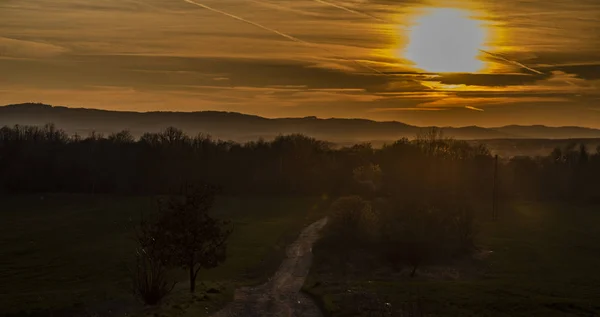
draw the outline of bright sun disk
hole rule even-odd
[[[487,30],[481,21],[471,18],[473,13],[466,10],[442,8],[429,10],[417,19],[409,31],[408,38],[408,44],[400,54],[404,57],[413,62],[415,67],[427,72],[440,73],[453,72],[451,73],[478,72],[485,68],[485,63],[478,58],[485,47],[487,36]]]

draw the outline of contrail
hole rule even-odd
[[[365,12],[355,10],[338,4],[323,0],[314,0],[314,1],[322,4],[340,9],[351,13],[365,17],[366,17],[377,20],[381,22],[387,23],[389,22],[385,20],[376,16],[369,14]]]
[[[223,15],[254,26],[262,29],[269,32],[276,34],[289,40],[295,42],[324,50],[330,53],[335,54],[330,50],[313,43],[302,40],[298,38],[279,31],[255,22],[246,19],[230,13],[220,10],[211,7],[204,4],[198,3],[192,0],[183,0],[186,2]],[[378,74],[382,75],[386,75],[386,74],[378,70],[360,62],[359,61],[345,58],[338,55],[337,58],[347,61],[352,62],[362,67],[370,70]]]
[[[499,59],[512,64],[529,71],[540,75],[546,74],[542,72],[527,66],[519,62],[506,58],[499,54],[480,49],[480,51],[489,55],[497,59]]]
[[[186,2],[203,8],[229,17],[252,25],[267,31],[274,33],[292,41],[300,43],[307,45],[313,45],[313,44],[294,37],[281,32],[254,22],[243,18],[229,13],[224,11],[219,10],[203,4],[195,2],[191,0],[183,0]]]
[[[485,53],[488,54],[493,57],[507,62],[540,75],[550,75],[548,74],[540,71],[527,66],[519,62],[506,58],[499,54],[495,53],[493,53],[483,50],[480,49],[480,51]],[[562,80],[566,83],[570,85],[575,87],[579,87],[580,86],[568,80]]]
[[[533,16],[542,16],[555,15],[559,15],[564,16],[565,13],[575,13],[579,14],[586,13],[585,11],[581,11],[574,10],[570,11],[549,11],[539,12],[519,13],[513,13],[505,15],[502,16],[507,17],[511,17],[528,16],[526,17]]]
[[[322,15],[320,14],[310,12],[297,9],[270,2],[265,1],[253,0],[248,0],[251,2],[264,6],[280,10],[285,11],[291,12],[308,16],[317,17],[322,17]]]

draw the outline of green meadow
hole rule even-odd
[[[315,247],[315,260],[310,278],[305,285],[305,290],[317,298],[328,316],[349,316],[354,307],[342,299],[354,289],[378,294],[382,301],[397,305],[419,299],[427,316],[600,316],[600,229],[600,206],[584,206],[554,205],[538,203],[519,203],[502,209],[501,217],[497,222],[490,221],[488,215],[479,215],[479,245],[482,250],[491,251],[485,259],[476,261],[469,268],[449,266],[446,271],[459,273],[453,274],[427,274],[432,269],[424,268],[422,273],[413,278],[383,270],[349,274],[347,283],[329,264],[326,251]]]
[[[0,315],[5,314],[42,315],[86,307],[109,307],[118,306],[137,307],[130,290],[128,264],[132,260],[135,246],[131,226],[137,224],[141,216],[150,217],[156,210],[156,200],[151,197],[144,197],[88,195],[28,195],[20,196],[0,197],[0,251]],[[283,257],[285,246],[292,241],[304,226],[321,217],[329,202],[325,197],[308,197],[229,196],[218,198],[214,211],[216,217],[232,220],[234,231],[228,242],[228,257],[225,263],[216,269],[201,272],[199,279],[202,313],[214,310],[230,299],[235,287],[262,282],[275,271]],[[176,271],[171,274],[172,278],[179,281],[170,300],[176,303],[171,305],[178,309],[183,305],[180,298],[186,296],[187,285],[185,275]],[[209,295],[202,295],[202,291],[210,290]]]

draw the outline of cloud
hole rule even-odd
[[[278,10],[283,11],[292,12],[292,13],[304,15],[312,17],[324,17],[325,15],[320,13],[314,12],[309,11],[295,8],[291,6],[287,6],[282,3],[282,4],[265,1],[253,0],[248,0],[259,5]]]
[[[512,104],[517,105],[521,103],[542,103],[563,102],[568,101],[568,99],[555,97],[516,97],[507,96],[503,97],[484,97],[476,98],[454,97],[445,98],[430,102],[419,104],[419,107],[432,107],[436,108],[453,107],[467,108],[473,110],[474,106],[470,105],[477,105],[480,107],[495,105],[510,105]]]
[[[479,111],[483,112],[484,111],[483,109],[471,106],[465,106],[465,108],[470,110]]]
[[[550,77],[550,75],[532,75],[515,73],[517,74],[485,74],[463,73],[465,74],[457,73],[453,74],[442,74],[435,78],[434,80],[444,84],[455,85],[489,86],[494,87],[515,86],[532,84],[540,80]]]
[[[46,58],[62,54],[68,51],[66,48],[56,45],[48,43],[16,39],[12,38],[0,37],[0,57],[25,58]]]
[[[535,74],[540,75],[544,75],[544,73],[538,70],[528,66],[524,64],[513,59],[507,58],[508,57],[501,55],[503,54],[494,53],[484,50],[479,50],[482,52],[495,59],[511,64]]]
[[[442,111],[447,110],[446,108],[442,108],[424,107],[407,107],[405,108],[375,108],[368,111],[373,112],[388,112],[407,111]]]
[[[565,73],[573,74],[575,76],[580,79],[589,80],[595,80],[600,79],[600,60],[599,62],[576,64],[553,65],[553,66],[539,68],[551,71],[559,71]]]
[[[368,18],[377,21],[385,23],[387,22],[386,20],[366,12],[350,8],[333,2],[321,0],[313,0],[319,3],[345,11],[355,15]]]
[[[84,56],[71,56],[48,63],[36,60],[30,61],[0,60],[0,68],[12,75],[6,78],[14,84],[33,85],[41,87],[54,87],[69,88],[88,85],[115,85],[132,86],[142,89],[174,89],[178,86],[193,85],[215,85],[214,77],[230,78],[226,81],[218,81],[225,86],[252,86],[261,87],[277,85],[304,85],[309,88],[358,88],[383,87],[389,84],[393,78],[370,73],[358,73],[319,68],[308,62],[247,58],[193,57],[125,55],[86,55]]]

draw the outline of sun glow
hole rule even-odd
[[[480,59],[483,53],[479,50],[484,49],[489,36],[487,27],[479,20],[473,18],[474,12],[462,9],[444,8],[431,8],[418,17],[408,31],[408,44],[397,52],[399,56],[407,59],[413,63],[414,67],[426,72],[441,73],[466,73],[482,71],[486,66],[484,61]]]

